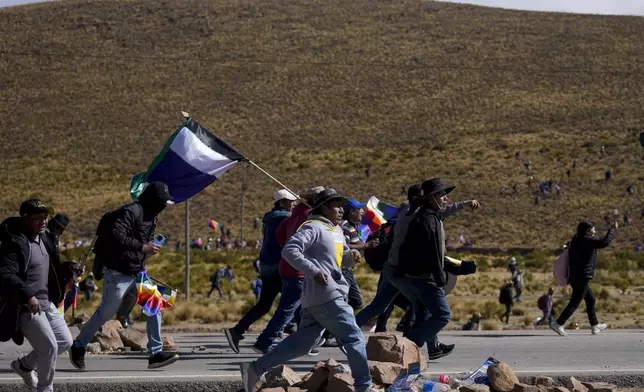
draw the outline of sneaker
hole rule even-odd
[[[339,346],[339,348],[346,357],[347,353],[347,352],[345,348],[343,347],[345,346]]]
[[[256,384],[260,381],[260,377],[256,372],[253,362],[240,363],[240,369],[242,378],[242,382],[245,392],[255,392],[255,388]]]
[[[428,352],[428,359],[431,360],[435,360],[446,356],[450,354],[454,350],[455,346],[454,344],[448,345],[444,345],[446,344],[439,343],[439,348],[435,350],[429,351]]]
[[[264,355],[264,354],[268,353],[269,350],[261,347],[256,343],[252,346],[252,350],[256,353]]]
[[[606,329],[607,329],[608,325],[604,323],[602,323],[591,327],[591,333],[592,335],[596,335],[600,333],[602,331]]]
[[[240,353],[239,346],[240,336],[234,328],[229,328],[231,329],[225,329],[225,334],[229,344],[230,348],[236,353]]]
[[[72,346],[70,349],[70,353],[69,357],[72,364],[77,370],[82,371],[86,371],[85,360],[86,349],[84,348]]]
[[[284,329],[284,333],[288,334],[292,334],[296,332],[297,328],[297,324],[290,324]]]
[[[324,344],[323,342],[322,347],[338,347],[340,346],[336,339],[334,338],[328,338],[330,339],[325,339]]]
[[[568,334],[569,333],[565,332],[564,327],[555,322],[551,322],[553,323],[550,323],[550,328],[559,335],[562,336],[567,336]]]
[[[308,355],[311,356],[316,356],[320,354],[320,352],[317,348],[313,348],[309,351]]]
[[[11,370],[22,378],[24,382],[29,388],[36,389],[38,381],[37,377],[34,370],[30,371],[24,368],[20,360],[16,360],[11,363]]]
[[[174,363],[179,359],[179,355],[175,353],[160,352],[149,357],[149,362],[148,369],[155,369],[163,367]]]
[[[314,348],[320,347],[324,346],[327,340],[323,337],[319,337],[314,346]]]

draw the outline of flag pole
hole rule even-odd
[[[299,195],[291,190],[285,185],[270,174],[251,160],[247,160],[247,162],[255,167],[259,170],[264,174],[274,181],[283,188],[299,199],[300,197]]]
[[[185,264],[184,287],[185,291],[186,301],[190,301],[190,206],[190,201],[188,198],[185,202]],[[184,118],[184,120],[190,118],[189,112],[182,111],[181,113]]]

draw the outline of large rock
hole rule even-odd
[[[410,364],[420,362],[421,371],[427,369],[427,359],[421,349],[414,343],[408,339],[391,334],[383,333],[377,333],[370,336],[366,347],[368,360],[380,362],[389,362],[401,365],[407,370]]]
[[[589,389],[590,392],[614,392],[618,389],[615,385],[603,382],[598,382],[592,383],[582,382],[582,385]]]
[[[174,340],[172,336],[167,336],[163,337],[163,351],[170,352],[175,352],[179,351],[179,345],[175,344]]]
[[[308,390],[297,387],[288,387],[286,391],[287,392],[309,392]]]
[[[290,368],[281,364],[280,366],[275,367],[266,372],[265,377],[266,381],[265,382],[266,387],[271,388],[287,388],[302,381],[300,377]]]
[[[459,387],[458,391],[461,392],[489,392],[490,388],[486,385],[477,384],[473,384],[471,385],[463,385]]]
[[[515,384],[519,384],[519,381],[517,377],[510,366],[506,363],[499,363],[493,365],[488,368],[487,372],[491,387],[498,392],[512,392],[514,388]]]
[[[535,385],[531,385],[519,383],[514,385],[513,392],[540,392],[540,388]]]
[[[99,343],[103,351],[115,351],[119,348],[124,346],[121,338],[119,332],[123,328],[120,322],[116,320],[110,320],[104,324],[102,328],[96,334],[93,341]]]
[[[89,343],[87,347],[87,352],[89,352],[93,354],[100,354],[101,352],[101,345],[98,343]]]
[[[589,389],[585,386],[579,381],[573,377],[567,380],[566,385],[566,386],[570,391],[571,392],[589,392]]]
[[[329,371],[324,362],[318,362],[313,368],[310,373],[302,377],[302,382],[297,386],[305,390],[309,392],[319,392],[324,391],[328,383]]]
[[[369,361],[370,372],[372,377],[374,381],[380,384],[391,385],[394,381],[402,372],[406,370],[402,365],[395,363],[387,362]]]
[[[148,339],[146,334],[132,328],[128,328],[119,330],[119,334],[123,342],[124,346],[128,347],[134,350],[138,350],[147,349]]]
[[[554,379],[550,377],[541,376],[537,376],[534,380],[534,385],[543,387],[550,388],[554,386]]]
[[[350,373],[338,372],[331,372],[329,375],[328,382],[327,391],[340,392],[354,392],[355,390],[353,386],[354,382],[353,378]]]

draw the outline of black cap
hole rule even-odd
[[[164,183],[158,182],[152,182],[147,185],[143,192],[146,194],[167,202],[173,202],[174,198],[170,194],[168,186]]]
[[[28,215],[40,213],[48,213],[50,216],[54,214],[54,210],[39,199],[29,199],[22,202],[20,206],[20,210],[19,212],[21,217]]]

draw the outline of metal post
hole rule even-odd
[[[185,203],[185,268],[184,285],[186,300],[190,300],[190,227],[189,200],[186,200]]]
[[[242,242],[243,244],[244,238],[244,214],[245,202],[245,198],[247,187],[246,179],[247,171],[247,166],[244,171],[242,186],[241,188],[242,192],[240,210],[240,242]]]

